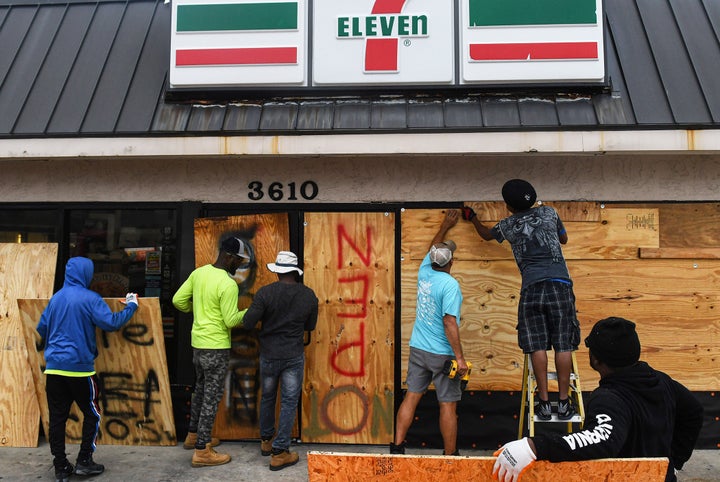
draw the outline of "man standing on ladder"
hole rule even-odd
[[[570,379],[572,368],[572,352],[578,349],[580,338],[580,330],[575,311],[575,298],[570,277],[561,248],[568,240],[567,232],[556,211],[548,206],[533,207],[536,200],[536,192],[529,182],[519,179],[513,179],[506,182],[501,190],[503,198],[511,215],[490,228],[484,226],[470,207],[463,207],[463,219],[471,221],[480,236],[487,241],[494,239],[499,242],[507,240],[510,244],[522,278],[521,296],[518,308],[518,343],[523,352],[530,355],[536,381],[539,401],[534,412],[540,420],[546,421],[552,419],[552,405],[549,399],[547,369],[548,363],[547,350],[554,349],[558,384],[558,420],[570,420],[577,411],[569,395]]]

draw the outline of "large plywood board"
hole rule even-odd
[[[318,324],[307,351],[306,378],[303,390],[302,417],[302,438],[303,442],[385,444],[392,439],[394,414],[395,300],[395,221],[393,213],[316,213],[306,215],[305,238],[305,282],[315,290],[320,302]]]
[[[97,443],[111,445],[149,445],[170,446],[177,445],[160,307],[158,298],[140,298],[138,309],[131,319],[118,331],[112,332],[97,331],[98,357],[95,364],[99,387],[99,403],[101,410],[101,426]],[[25,331],[25,338],[29,348],[34,346],[35,328],[49,300],[45,299],[19,299],[18,304]],[[47,435],[49,424],[49,415],[45,393],[44,360],[42,351],[37,349],[29,352],[33,377],[38,379],[38,399],[42,401],[42,422]],[[67,442],[80,443],[82,436],[82,415],[74,404],[66,429]],[[124,307],[118,299],[105,298],[105,301],[113,312],[121,311]]]
[[[414,481],[433,482],[449,482],[490,481],[495,480],[492,475],[495,457],[465,457],[336,453],[310,451],[308,455],[308,473],[310,482],[363,482],[367,481],[398,482]],[[570,462],[553,463],[545,461],[537,461],[524,471],[521,478],[522,482],[545,482],[554,480],[573,482],[601,482],[610,481],[635,482],[664,482],[668,464],[668,458],[633,458],[631,459],[605,459]]]
[[[574,251],[576,257],[567,261],[573,282],[582,337],[586,335],[595,322],[607,316],[623,316],[636,322],[643,346],[642,358],[656,368],[665,371],[694,390],[703,391],[720,389],[720,320],[716,315],[720,300],[720,261],[706,248],[697,249],[698,257],[640,258],[642,251],[664,248],[644,248],[639,245],[657,243],[661,228],[657,206],[645,205],[637,207],[600,208],[599,221],[565,223],[570,235],[570,242],[562,248],[565,253]],[[460,282],[464,298],[461,316],[461,338],[466,356],[475,365],[467,388],[471,390],[520,390],[522,385],[522,354],[517,345],[517,305],[519,301],[520,275],[510,252],[507,257],[479,255],[476,247],[501,244],[481,240],[467,222],[461,220],[447,235],[459,244],[452,273]],[[414,321],[417,273],[420,261],[444,214],[444,210],[405,210],[402,216],[401,307],[401,366],[403,379],[406,372],[409,339]],[[590,390],[597,386],[598,374],[587,363],[587,349],[581,344],[577,352],[583,389]],[[598,248],[598,241],[628,244],[627,251]],[[683,231],[682,217],[676,216],[677,229]]]
[[[27,348],[25,343],[16,299],[27,297],[47,297],[52,296],[57,258],[57,243],[36,243],[16,244],[0,244],[0,387],[0,447],[36,447],[38,442],[40,411],[34,380],[30,373]]]
[[[252,215],[196,219],[194,224],[195,238],[195,258],[197,267],[216,262],[220,241],[231,234],[249,241],[253,258],[249,266],[238,270],[234,275],[239,287],[238,309],[248,308],[254,294],[260,287],[277,281],[277,276],[266,268],[266,264],[275,261],[278,251],[290,249],[288,214],[272,214]],[[231,353],[223,396],[219,404],[213,435],[225,440],[260,438],[258,421],[260,388],[258,368],[259,364],[259,346],[256,334],[236,327],[231,333],[232,343]],[[298,436],[297,426],[292,435]],[[185,355],[192,357],[192,352]]]

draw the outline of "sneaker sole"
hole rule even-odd
[[[298,463],[299,461],[300,460],[296,460],[296,461],[277,466],[274,466],[270,465],[269,468],[272,471],[277,471],[294,465]]]
[[[87,476],[101,475],[104,471],[81,470],[80,471],[76,470],[74,475]]]

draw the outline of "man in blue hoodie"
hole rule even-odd
[[[128,322],[138,308],[137,293],[127,293],[125,300],[125,309],[114,314],[100,295],[89,289],[94,270],[93,263],[90,259],[82,257],[72,257],[67,262],[63,288],[53,295],[41,317],[37,330],[42,340],[46,365],[46,392],[50,416],[49,437],[57,481],[65,482],[73,472],[78,475],[96,475],[104,472],[104,466],[93,461],[93,454],[100,424],[97,382],[94,361],[98,354],[96,343],[96,327],[106,331],[116,331]],[[82,440],[75,467],[68,461],[65,451],[65,432],[67,419],[74,401],[83,413]]]

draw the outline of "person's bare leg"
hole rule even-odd
[[[408,391],[399,408],[396,418],[395,444],[398,445],[402,444],[412,423],[416,409],[424,393],[417,393]]]
[[[557,372],[559,397],[564,400],[569,396],[570,376],[572,368],[572,351],[568,351],[566,352],[555,352],[555,363]]]
[[[456,410],[457,402],[439,402],[440,412],[440,419],[439,421],[440,429],[444,444],[444,455],[450,455],[455,453],[457,440],[457,419]]]
[[[548,388],[547,371],[548,361],[547,352],[542,350],[531,353],[531,359],[534,373],[537,385],[537,390],[539,398],[545,401],[549,400]]]

